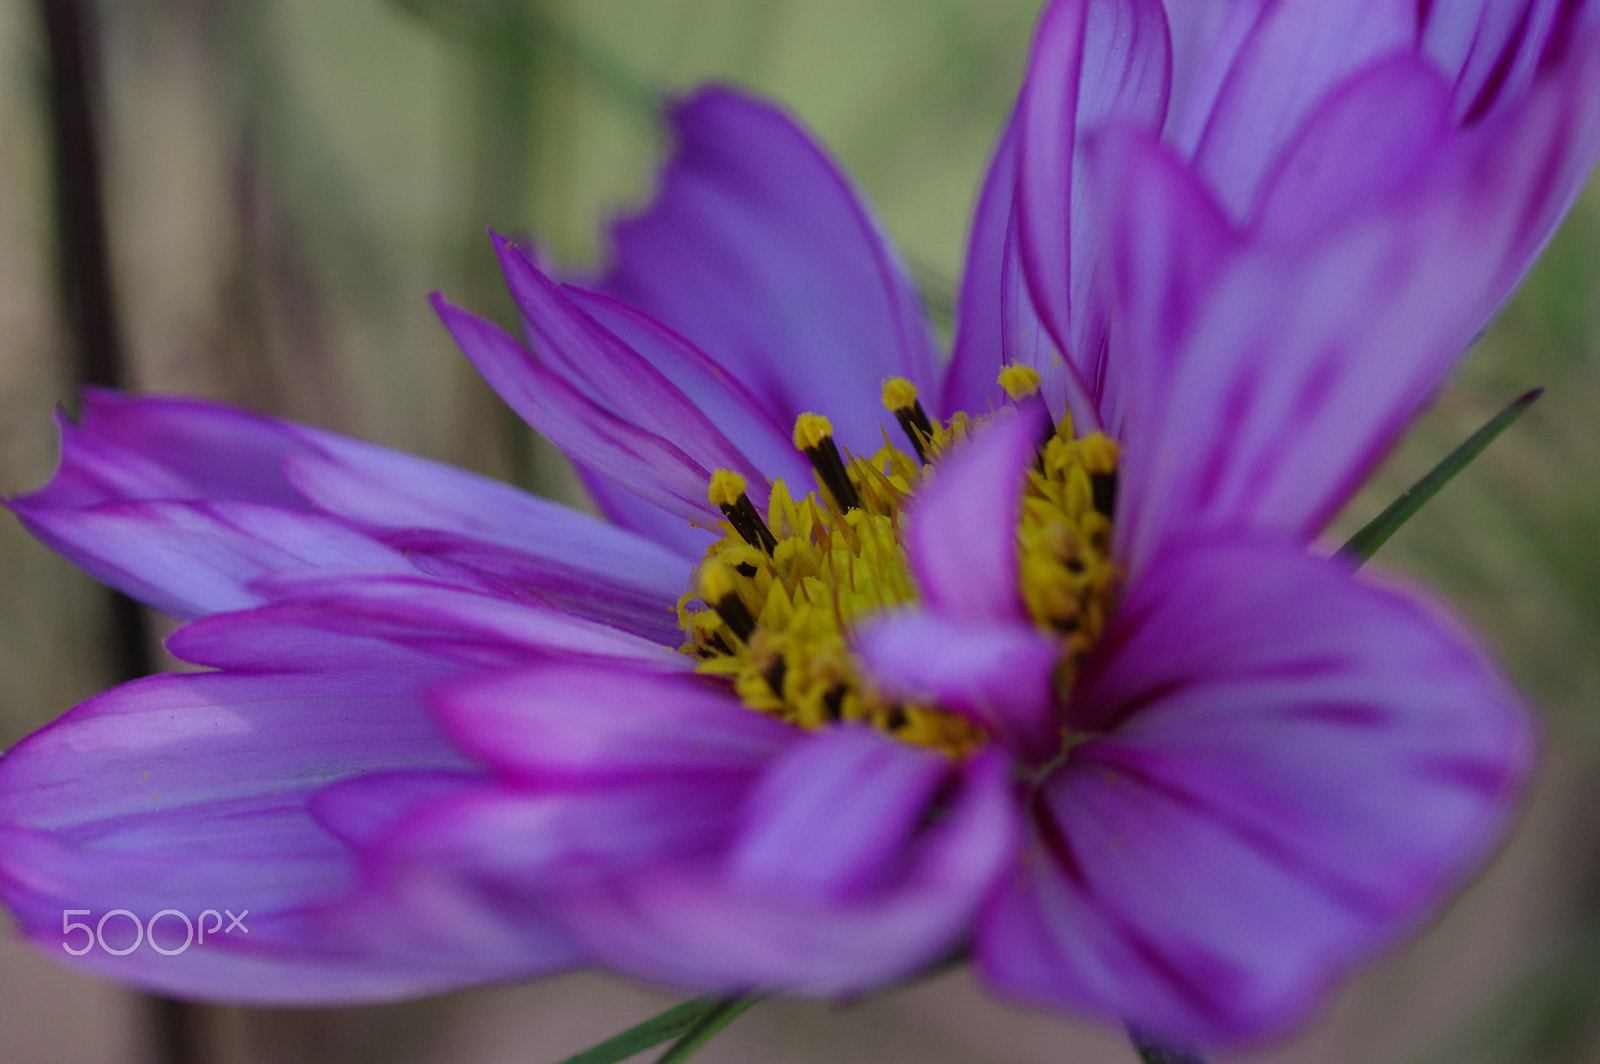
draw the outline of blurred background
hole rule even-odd
[[[914,269],[936,323],[947,324],[971,196],[1019,78],[1038,0],[119,0],[100,4],[48,0],[0,4],[0,495],[33,489],[55,464],[54,406],[74,407],[79,312],[97,297],[83,187],[56,178],[55,159],[99,160],[106,224],[105,316],[89,326],[101,348],[119,351],[125,388],[202,395],[349,433],[568,496],[568,473],[479,383],[425,304],[431,289],[509,321],[484,227],[539,236],[565,264],[593,263],[599,224],[647,196],[664,147],[654,101],[707,80],[731,81],[784,101],[852,173]],[[1544,719],[1545,761],[1517,832],[1495,864],[1426,934],[1381,961],[1339,993],[1312,1032],[1250,1061],[1470,1064],[1599,1061],[1600,1054],[1600,430],[1600,186],[1593,185],[1532,276],[1435,407],[1341,522],[1352,531],[1517,393],[1542,384],[1547,396],[1382,551],[1379,566],[1430,583],[1484,633]],[[337,1010],[255,1010],[158,1002],[67,970],[0,934],[0,1060],[110,1064],[553,1062],[675,1001],[669,994],[589,973],[393,1006]],[[753,1010],[697,1058],[716,1062],[1131,1062],[1120,1032],[1002,1006],[957,974],[856,1006],[777,1000]],[[130,659],[104,592],[0,517],[0,746],[9,744],[115,679]],[[71,84],[87,85],[93,139],[56,142]],[[75,32],[79,53],[50,49]]]

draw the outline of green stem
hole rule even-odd
[[[1363,563],[1450,480],[1481,453],[1492,441],[1531,406],[1544,391],[1541,387],[1524,393],[1472,435],[1358,532],[1338,551],[1339,556],[1359,565]]]
[[[714,995],[706,995],[671,1008],[564,1060],[561,1064],[613,1064],[682,1034],[709,1016],[725,1008],[728,999]]]
[[[703,1017],[691,1027],[657,1060],[656,1064],[678,1064],[686,1060],[741,1015],[769,995],[758,993],[734,998],[723,999],[714,1010]]]

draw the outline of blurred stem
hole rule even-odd
[[[37,7],[47,52],[46,92],[51,140],[51,174],[56,235],[58,300],[73,341],[73,384],[122,388],[128,384],[118,321],[104,199],[102,164],[95,110],[99,92],[100,69],[93,8],[74,0],[38,0]],[[107,653],[116,682],[129,680],[152,672],[147,619],[138,603],[114,590],[107,595],[110,626]],[[197,1063],[197,1010],[186,1003],[160,997],[149,997],[155,1056],[165,1064]]]
[[[1143,1064],[1204,1064],[1203,1058],[1193,1051],[1176,1049],[1160,1044],[1134,1028],[1130,1028],[1129,1033],[1131,1041]]]
[[[726,999],[713,995],[706,995],[670,1008],[598,1044],[565,1059],[561,1064],[614,1064],[680,1035],[724,1006]]]

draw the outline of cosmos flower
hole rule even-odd
[[[1045,10],[1022,92],[979,199],[948,367],[941,371],[915,294],[844,177],[782,112],[726,89],[704,90],[672,111],[679,142],[654,205],[612,231],[612,268],[591,285],[562,284],[511,243],[496,244],[529,343],[438,298],[442,320],[499,395],[578,464],[606,522],[479,478],[338,436],[195,401],[91,394],[50,484],[10,505],[43,540],[99,577],[182,619],[171,652],[211,671],[140,679],[93,698],[0,759],[0,891],[30,939],[93,970],[173,994],[265,1003],[368,1001],[594,963],[683,987],[854,993],[961,954],[1004,997],[1126,1021],[1166,1039],[1210,1045],[1260,1038],[1302,1021],[1329,983],[1428,915],[1497,837],[1529,755],[1526,719],[1472,641],[1422,598],[1314,551],[1313,539],[1423,403],[1546,241],[1600,151],[1600,4],[1056,1]],[[248,910],[248,923],[180,949],[187,920]]]

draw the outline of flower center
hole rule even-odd
[[[852,628],[873,613],[913,604],[920,597],[902,540],[904,509],[941,458],[972,431],[973,421],[961,413],[945,423],[929,420],[910,381],[891,379],[882,396],[910,442],[910,454],[890,441],[866,459],[839,451],[826,418],[808,412],[797,420],[793,439],[813,465],[819,488],[796,500],[783,480],[774,480],[764,518],[747,495],[744,477],[719,469],[710,480],[709,499],[725,514],[720,539],[708,548],[693,588],[678,601],[679,621],[687,636],[682,650],[699,658],[698,672],[728,678],[746,706],[811,730],[842,722],[865,722],[903,741],[963,757],[988,742],[987,732],[967,716],[932,704],[884,697],[867,679],[848,647]],[[1059,636],[1062,650],[1056,671],[1056,687],[1064,698],[1089,650],[1103,631],[1120,576],[1109,552],[1116,479],[1117,445],[1101,433],[1075,439],[1069,416],[1042,441],[1025,492],[1017,532],[1020,591],[1034,624]],[[1015,400],[1037,393],[1039,376],[1027,368],[1009,367],[1000,381]]]

